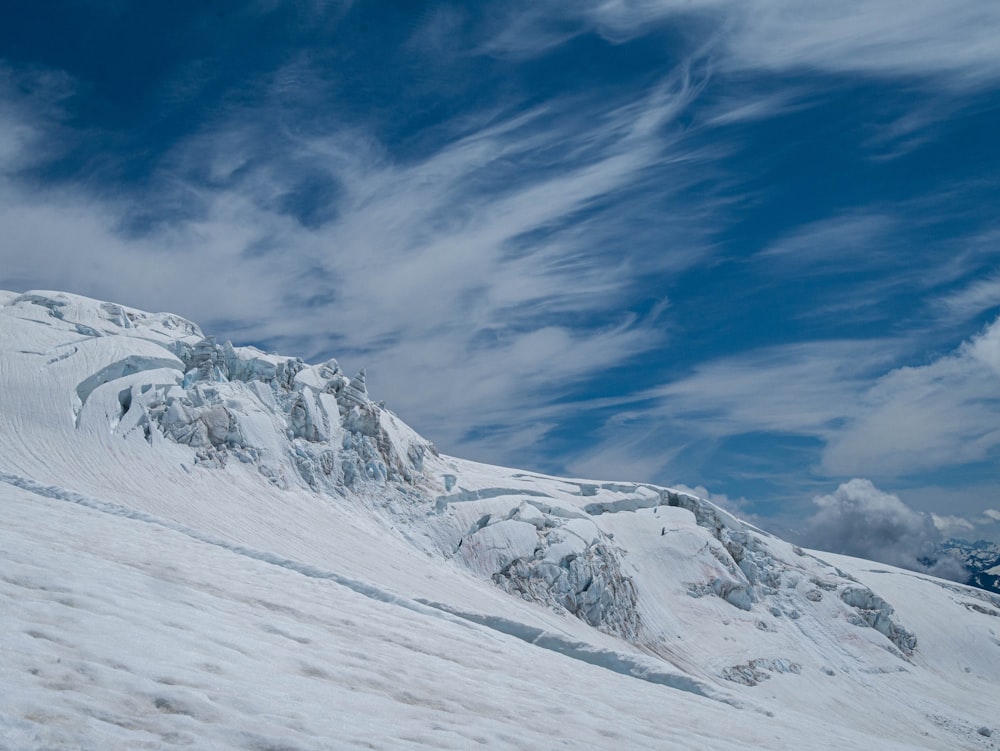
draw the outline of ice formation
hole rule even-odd
[[[325,712],[333,712],[342,733],[358,714],[337,710],[362,695],[372,711],[408,718],[406,739],[384,737],[379,746],[470,747],[486,737],[454,718],[470,717],[496,730],[485,742],[503,748],[550,748],[551,696],[571,697],[561,709],[574,719],[559,731],[580,747],[688,748],[769,747],[995,748],[984,691],[1000,680],[1000,598],[982,591],[793,546],[688,493],[648,484],[550,477],[446,457],[368,394],[364,370],[350,378],[334,359],[317,365],[209,338],[190,320],[43,290],[26,294],[0,293],[0,450],[0,493],[6,501],[8,530],[0,535],[10,562],[0,582],[0,624],[11,637],[9,676],[27,689],[0,703],[0,748],[135,747],[208,738],[219,747],[319,747]],[[154,667],[102,636],[111,610],[157,644],[170,668]],[[232,698],[236,686],[273,670],[279,688],[261,687],[262,700]],[[75,576],[89,566],[105,589],[94,590]],[[261,708],[296,696],[279,720]],[[419,731],[430,725],[450,728],[451,742]],[[849,726],[835,716],[846,705],[862,719]],[[662,718],[669,717],[686,735],[665,737]],[[104,717],[112,731],[94,730],[82,717]],[[363,745],[369,738],[361,727],[341,746]],[[508,710],[528,697],[529,722]],[[354,638],[367,645],[360,657],[345,646]],[[232,658],[221,667],[211,653],[221,649]],[[5,747],[3,733],[25,740]],[[231,728],[258,727],[253,738]],[[121,719],[119,707],[145,719]],[[260,625],[249,641],[245,623]],[[197,652],[198,666],[180,665]]]

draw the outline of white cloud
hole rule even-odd
[[[828,445],[823,457],[823,466],[832,474],[876,474],[889,477],[985,459],[1000,445],[1000,319],[982,333],[962,344],[957,350],[926,365],[898,368],[887,373],[861,395],[849,414],[845,426],[827,435]]]
[[[671,483],[703,475],[703,469],[712,464],[714,474],[705,479],[738,472],[743,479],[789,482],[791,474],[816,461],[816,449],[803,449],[792,458],[793,449],[776,450],[769,444],[759,457],[744,456],[755,469],[739,463],[719,469],[734,460],[734,456],[715,453],[728,438],[748,434],[823,436],[843,422],[844,406],[851,404],[870,382],[900,357],[900,341],[886,340],[860,342],[851,340],[807,343],[766,348],[695,365],[690,375],[652,389],[625,395],[615,403],[601,406],[614,407],[614,413],[596,434],[594,443],[577,454],[567,471],[583,476],[667,482]],[[774,463],[769,469],[760,464],[765,452]]]
[[[0,62],[0,123],[0,176],[30,167],[56,155],[59,150],[67,147],[68,138],[43,138],[41,123],[46,132],[66,136],[62,123],[63,117],[60,103],[73,94],[76,85],[69,77],[59,72],[33,69],[17,72]]]
[[[478,52],[514,59],[530,59],[561,45],[579,35],[583,30],[582,24],[573,22],[573,15],[560,9],[553,12],[539,3],[522,4],[514,3],[508,7],[506,15],[498,21]]]
[[[936,522],[944,518],[914,511],[897,496],[881,491],[866,479],[853,479],[840,485],[834,493],[813,498],[818,511],[808,520],[803,542],[810,547],[877,561],[904,568],[925,571],[934,575],[959,580],[965,580],[965,570],[957,560],[937,557],[935,548],[942,539],[942,533]]]
[[[681,142],[663,128],[687,108],[696,92],[683,74],[641,97],[609,109],[607,101],[558,100],[526,113],[493,112],[489,122],[461,121],[465,132],[418,160],[398,162],[367,132],[334,124],[322,132],[269,128],[266,112],[233,112],[177,146],[154,176],[156,195],[96,197],[80,185],[37,193],[0,175],[0,284],[14,288],[61,288],[140,307],[173,310],[199,322],[206,331],[244,342],[263,342],[303,356],[338,356],[347,368],[368,367],[371,391],[444,448],[455,447],[501,463],[528,455],[556,415],[576,408],[555,403],[576,384],[664,342],[656,312],[642,317],[622,312],[637,280],[653,272],[687,267],[705,251],[693,242],[711,209],[692,210],[681,196],[692,175]],[[605,243],[630,236],[640,201],[596,219],[602,201],[648,181],[652,166],[675,163],[671,186],[657,186],[658,199],[678,195],[676,216],[659,208],[658,236],[670,252],[609,255]],[[281,200],[305,165],[338,188],[335,210],[324,223],[308,227],[280,209]],[[156,211],[175,202],[186,208],[181,218],[127,238],[118,229],[137,211]],[[43,124],[23,112],[17,121],[27,134]],[[592,117],[581,117],[581,107],[593,107]]]
[[[877,2],[846,0],[835,4],[792,0],[762,0],[750,4],[744,24],[735,34],[731,49],[735,64],[780,69],[810,66],[836,71],[890,75],[946,75],[955,82],[972,84],[995,79],[1000,75],[1000,56],[995,45],[996,34],[1000,26],[1000,9],[974,0],[960,0],[943,5],[935,0],[881,0]]]
[[[978,279],[968,284],[964,287],[941,298],[936,303],[948,316],[960,320],[967,320],[995,308],[1000,307],[1000,270],[985,278]]]
[[[805,106],[800,100],[806,96],[806,92],[797,90],[793,86],[778,92],[754,96],[743,92],[738,96],[728,96],[711,106],[703,116],[705,124],[710,127],[723,126],[753,122],[770,118],[800,109]]]
[[[993,521],[1000,522],[1000,510],[990,508],[983,511],[983,515],[987,518]]]
[[[941,123],[949,119],[954,109],[954,103],[947,100],[947,95],[939,94],[924,104],[914,104],[911,109],[887,123],[874,125],[872,135],[863,146],[871,150],[871,158],[876,161],[887,161],[907,155],[930,141]]]
[[[662,386],[649,394],[661,400],[658,409],[661,414],[683,422],[693,434],[706,433],[718,437],[753,431],[766,431],[814,435],[825,435],[833,423],[843,419],[846,411],[879,368],[889,366],[899,355],[899,342],[891,340],[852,341],[846,340],[787,345],[762,349],[741,355],[720,359],[697,366],[691,376]]]
[[[931,512],[930,516],[935,527],[941,534],[944,538],[953,537],[957,537],[961,538],[975,533],[976,525],[971,521],[963,517],[952,515],[939,515]]]
[[[886,214],[866,213],[840,216],[806,225],[768,247],[757,256],[758,260],[771,264],[780,264],[785,272],[790,266],[797,274],[808,275],[828,274],[832,271],[855,272],[862,268],[898,262],[898,257],[891,253],[893,234],[897,227],[896,219]]]
[[[332,121],[322,130],[283,117],[275,104],[228,113],[179,145],[153,176],[159,201],[197,207],[170,225],[127,240],[118,229],[149,196],[100,198],[79,186],[39,194],[10,179],[0,181],[0,281],[10,287],[61,287],[142,307],[176,309],[216,333],[304,354],[338,356],[348,368],[368,366],[372,391],[438,443],[505,463],[525,456],[563,416],[582,407],[561,401],[577,383],[663,345],[666,333],[655,317],[619,314],[643,276],[686,268],[706,256],[710,232],[721,224],[711,195],[698,190],[696,207],[684,191],[720,152],[696,151],[680,128],[664,127],[689,114],[702,84],[683,69],[654,91],[629,100],[558,99],[525,113],[501,105],[442,126],[444,145],[404,162],[396,159],[368,131]],[[815,437],[824,443],[823,471],[879,477],[985,457],[999,443],[988,347],[970,345],[924,366],[890,370],[915,351],[905,338],[811,342],[769,348],[694,365],[689,376],[629,399],[654,404],[636,427],[610,423],[600,441],[572,465],[584,475],[652,477],[696,443],[757,431]],[[971,2],[960,0],[946,12],[938,2],[889,0],[819,4],[784,0],[610,1],[582,5],[585,17],[613,39],[626,38],[665,18],[709,19],[711,41],[697,53],[730,70],[797,69],[934,76],[957,85],[998,79],[995,45],[977,47],[969,41],[987,33],[970,28]],[[842,263],[891,263],[898,218],[877,208],[807,225],[766,249],[759,259],[801,276]],[[61,120],[54,109],[68,83],[53,80],[42,103],[5,110],[0,128],[0,171],[13,169],[41,129]],[[326,221],[307,227],[279,209],[306,165],[340,191]],[[549,25],[543,7],[519,20],[521,34],[495,37],[492,52],[526,56],[580,32],[574,23]],[[768,117],[794,106],[803,92],[781,92],[719,100],[699,123],[713,126]],[[430,18],[411,43],[437,50],[463,18],[450,12]],[[995,292],[992,278],[975,282],[942,304],[954,311],[981,310]],[[314,84],[306,60],[272,76],[274,89],[307,97]],[[662,253],[629,251],[644,223],[652,222]],[[1000,11],[981,9],[980,29],[995,29]],[[900,121],[896,141],[924,126]],[[630,198],[608,213],[605,203],[630,190]],[[641,203],[646,188],[657,197],[649,212]]]
[[[843,0],[834,3],[809,0],[599,0],[582,5],[582,11],[592,24],[611,39],[620,40],[644,33],[655,23],[697,19],[716,28],[716,45],[725,67],[743,70],[815,70],[866,75],[946,78],[952,86],[976,86],[990,84],[1000,79],[1000,53],[995,42],[1000,30],[1000,6],[978,0],[956,0],[946,3],[935,0]]]
[[[608,422],[601,442],[593,447],[592,454],[616,450],[639,434],[634,461],[641,459],[650,468],[662,467],[685,450],[685,462],[709,453],[723,440],[743,435],[796,436],[817,440],[817,447],[796,458],[796,462],[808,461],[810,451],[815,471],[829,477],[860,475],[888,479],[989,459],[1000,445],[1000,318],[985,330],[950,352],[920,366],[894,367],[901,359],[912,358],[920,339],[897,338],[813,342],[765,348],[696,365],[690,375],[631,397],[631,404],[643,406],[632,425],[618,419]],[[697,466],[687,466],[687,473],[697,471]]]
[[[23,159],[26,154],[30,153],[30,142],[32,138],[32,132],[27,126],[9,113],[5,112],[0,115],[0,171],[8,171],[16,168],[19,161]]]
[[[603,427],[594,443],[577,451],[566,467],[566,473],[574,476],[611,481],[651,482],[676,456],[680,447],[663,442],[657,430],[647,425],[630,424],[634,415],[628,411],[618,411],[614,417]]]

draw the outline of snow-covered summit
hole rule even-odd
[[[608,690],[663,704],[679,748],[723,747],[724,743],[841,748],[860,741],[888,747],[991,748],[991,691],[1000,681],[1000,598],[933,578],[799,549],[690,494],[646,484],[551,477],[446,457],[367,393],[364,372],[349,377],[334,360],[316,365],[209,338],[192,322],[61,292],[0,293],[0,493],[11,526],[0,538],[16,570],[0,593],[16,602],[26,586],[68,575],[74,592],[81,580],[61,568],[66,548],[50,530],[91,525],[107,544],[104,558],[88,552],[93,597],[106,564],[145,572],[143,545],[199,581],[195,589],[250,603],[195,618],[198,634],[230,630],[223,638],[244,654],[236,612],[253,620],[278,611],[299,625],[316,622],[318,610],[280,592],[335,598],[348,591],[347,618],[383,619],[372,634],[412,628],[417,651],[436,655],[444,678],[467,679],[477,658],[473,649],[452,664],[434,629],[468,629],[514,656],[492,667],[506,687],[528,679],[553,692],[558,675],[607,682]],[[79,652],[73,631],[61,626],[58,601],[41,597],[36,608],[0,610],[12,647],[33,658],[3,665],[0,713],[0,728],[50,745],[127,748],[157,722],[68,730],[74,718],[109,712],[96,689],[82,684],[68,700],[47,669],[18,667]],[[577,745],[650,747],[661,715],[638,710],[626,721],[601,714],[604,736],[588,711],[572,707]],[[404,700],[373,699],[366,705],[420,727],[441,724],[453,688],[420,684],[421,710]],[[463,710],[469,726],[494,727],[486,746],[549,748],[538,728],[513,741],[521,718],[501,715],[488,703]],[[312,716],[289,724],[284,716],[272,723],[283,744],[303,748],[347,748]],[[226,727],[234,721],[227,692],[239,683],[199,673],[194,692],[221,692],[222,709],[173,713]],[[121,590],[147,607],[187,610],[181,590],[144,592],[128,574]],[[147,623],[139,631],[159,645],[163,665],[180,670],[188,642]],[[84,668],[121,660],[119,645],[93,637]],[[383,638],[375,636],[367,660],[373,673],[393,669]],[[331,700],[367,690],[360,674],[324,687]],[[279,577],[282,585],[259,585],[277,603],[257,611],[256,576]],[[154,680],[157,668],[131,661],[128,680]],[[31,709],[53,701],[64,714],[60,725]],[[293,662],[295,646],[273,635],[262,638]],[[580,686],[557,683],[567,702],[583,702]],[[312,680],[278,665],[281,684]],[[250,747],[219,730],[215,744]],[[106,609],[131,607],[125,600],[105,597]],[[443,747],[442,735],[408,745]],[[816,743],[814,727],[824,727],[827,741]],[[208,575],[207,562],[232,569]],[[41,651],[35,632],[52,636]],[[266,706],[270,688],[262,687],[258,705]]]

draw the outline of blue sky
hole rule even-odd
[[[982,0],[626,0],[449,4],[408,2],[14,2],[5,3],[0,26],[0,287],[59,289],[187,316],[220,337],[314,360],[335,356],[348,369],[368,368],[370,391],[449,454],[556,473],[687,485],[775,526],[800,529],[842,495],[860,508],[934,512],[940,534],[996,538],[1000,525],[1000,90],[1000,5]]]

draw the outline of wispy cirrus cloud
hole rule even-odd
[[[606,457],[626,449],[636,477],[675,483],[694,476],[710,486],[733,473],[761,472],[750,468],[747,458],[717,454],[721,446],[732,437],[758,435],[762,444],[760,456],[774,455],[776,464],[808,465],[817,461],[817,449],[810,449],[807,457],[791,460],[788,451],[776,451],[764,435],[822,437],[844,420],[845,411],[878,373],[890,368],[900,355],[900,343],[888,339],[868,342],[844,341],[810,342],[763,348],[695,364],[689,372],[657,387],[632,395],[605,424],[598,442],[578,457],[574,468],[578,474],[601,474],[606,468]]]
[[[963,343],[957,350],[925,365],[901,367],[886,373],[860,396],[859,403],[842,428],[829,434],[822,462],[825,469],[833,475],[854,474],[889,477],[985,460],[1000,447],[1000,359],[1000,323],[998,319],[980,334]]]
[[[966,320],[988,312],[1000,306],[1000,271],[996,271],[985,277],[972,280],[966,285],[943,296],[936,301],[937,306],[948,316],[962,320]]]
[[[824,435],[833,423],[843,419],[845,411],[878,370],[890,366],[900,355],[900,343],[887,339],[862,342],[849,340],[805,343],[771,347],[698,365],[690,376],[676,380],[650,392],[660,401],[659,412],[690,424],[692,431],[716,437],[755,431]]]
[[[807,107],[809,92],[803,88],[785,87],[781,91],[756,93],[749,92],[731,93],[714,103],[702,116],[706,125],[712,127],[733,126],[772,118]]]
[[[1000,55],[994,42],[1000,23],[1000,8],[973,0],[961,0],[946,4],[930,0],[848,0],[836,3],[790,0],[618,0],[597,0],[577,6],[581,14],[599,31],[614,40],[624,40],[647,32],[651,24],[689,19],[716,28],[717,53],[723,65],[731,69],[776,71],[806,69],[837,73],[938,79],[946,78],[954,85],[973,88],[1000,80]]]
[[[372,391],[444,446],[462,445],[500,462],[538,442],[553,414],[574,409],[557,401],[601,370],[663,343],[657,312],[629,311],[628,299],[646,275],[684,269],[709,251],[699,217],[711,214],[707,205],[688,210],[679,194],[692,177],[686,162],[702,160],[667,126],[690,106],[695,92],[683,72],[638,97],[622,97],[617,107],[577,97],[526,109],[497,110],[485,123],[467,119],[451,126],[463,130],[420,158],[401,161],[365,129],[335,122],[324,128],[295,126],[281,117],[275,127],[271,108],[234,110],[173,147],[155,169],[151,190],[96,198],[78,185],[38,194],[8,174],[2,186],[3,267],[6,285],[59,286],[144,307],[170,307],[199,321],[207,331],[316,357],[335,355],[354,367],[369,366]],[[604,241],[624,242],[643,207],[642,187],[652,184],[654,168],[668,168],[676,182],[656,190],[657,201],[678,195],[676,213],[661,218],[660,242],[678,241],[672,252],[607,255]],[[24,133],[42,127],[26,112],[19,121]],[[580,128],[579,107],[597,107],[587,126]],[[40,273],[37,254],[50,258],[51,267]]]
[[[903,260],[893,253],[899,222],[888,213],[865,212],[839,216],[802,226],[789,235],[778,240],[759,253],[757,258],[763,263],[780,264],[785,272],[791,271],[796,275],[811,275],[835,273],[853,273],[873,266],[899,263]]]
[[[890,481],[922,472],[988,460],[1000,446],[1000,320],[953,351],[921,366],[894,367],[912,345],[904,339],[816,342],[765,349],[698,365],[692,374],[642,395],[646,425],[659,425],[658,441],[649,441],[651,454],[676,455],[679,449],[743,435],[799,436],[815,440],[812,471],[819,477],[867,476]],[[608,443],[616,446],[620,436],[608,435]]]

